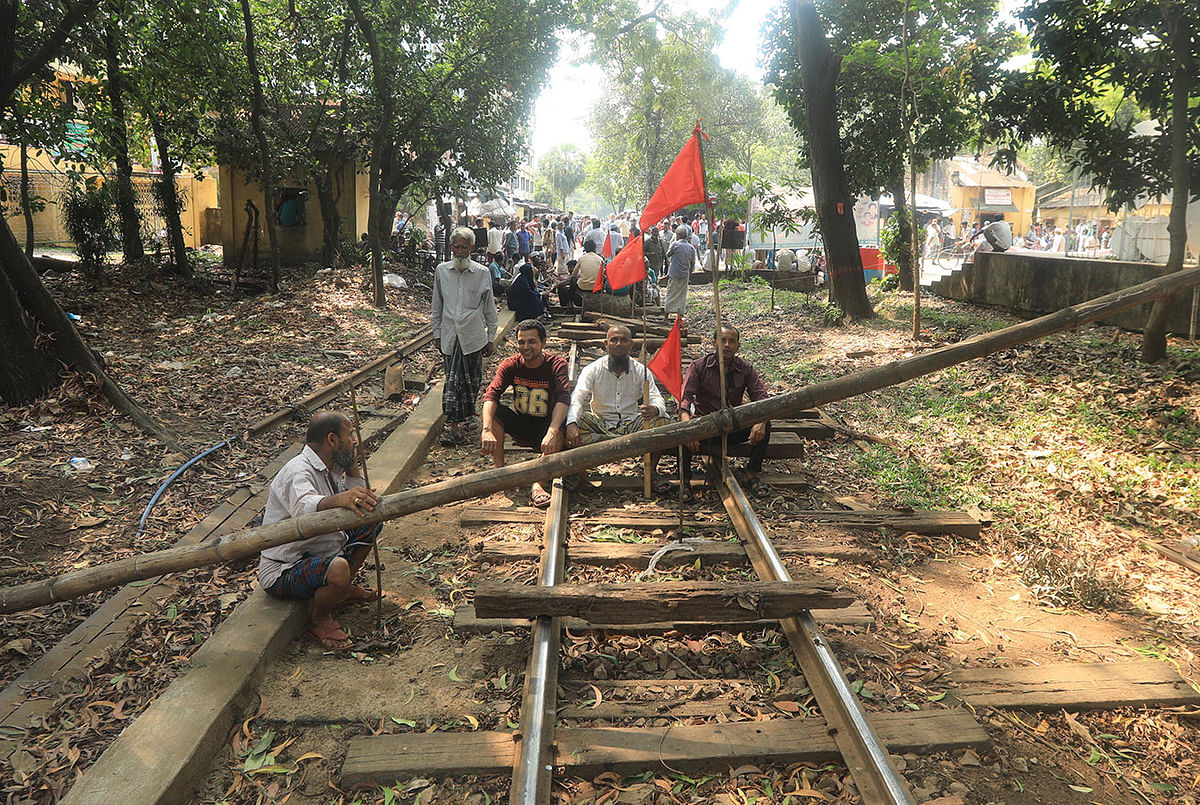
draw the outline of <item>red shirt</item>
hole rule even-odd
[[[499,403],[501,395],[511,384],[514,396],[513,409],[517,414],[538,418],[550,418],[555,405],[560,402],[569,405],[571,399],[567,361],[562,357],[543,353],[544,360],[537,368],[531,369],[525,366],[522,356],[518,354],[505,359],[499,364],[495,377],[483,395],[483,400]]]
[[[686,376],[680,403],[682,408],[697,416],[713,413],[721,408],[718,358],[714,351],[692,362]],[[730,406],[741,405],[748,394],[750,400],[757,401],[769,396],[761,377],[747,361],[736,355],[727,364],[726,402]]]

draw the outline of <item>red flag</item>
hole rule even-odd
[[[612,256],[611,230],[606,233],[605,239],[601,251],[601,256],[607,259],[611,258]]]
[[[698,128],[679,153],[647,204],[639,220],[639,228],[643,231],[680,209],[691,204],[705,202],[703,169],[699,141],[700,133]]]
[[[646,279],[643,244],[642,236],[639,236],[629,242],[605,268],[610,287],[615,291]]]
[[[672,394],[677,401],[682,398],[682,361],[681,338],[681,318],[676,318],[673,328],[662,346],[649,362],[648,367],[657,379],[661,381]]]

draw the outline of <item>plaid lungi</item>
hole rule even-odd
[[[458,424],[474,417],[475,403],[482,381],[482,350],[469,354],[463,354],[460,344],[456,342],[453,355],[443,355],[445,380],[443,388],[442,406],[448,422]]]

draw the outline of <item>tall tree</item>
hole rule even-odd
[[[590,57],[604,66],[606,78],[602,91],[588,101],[593,104],[589,127],[596,142],[594,171],[589,182],[596,191],[607,185],[606,195],[611,199],[620,196],[636,206],[647,201],[700,118],[711,139],[705,166],[710,175],[749,171],[756,165],[785,177],[793,173],[798,140],[783,120],[777,105],[757,86],[743,76],[722,67],[714,51],[721,37],[720,14],[706,15],[673,9],[661,3],[639,15],[636,3],[620,0],[615,11],[596,24],[595,46]]]
[[[1035,64],[1031,71],[1007,76],[986,104],[986,133],[999,143],[998,161],[1011,165],[1021,145],[1041,136],[1081,174],[1093,176],[1095,185],[1105,188],[1109,208],[1117,209],[1134,201],[1140,194],[1171,195],[1169,271],[1182,269],[1187,247],[1186,218],[1188,202],[1200,197],[1200,103],[1195,99],[1200,70],[1200,28],[1195,21],[1193,4],[1184,0],[1126,0],[1120,3],[1095,4],[1080,0],[1035,0],[1020,14],[1030,27]],[[1165,356],[1166,299],[1154,305],[1143,336],[1143,359],[1152,362]],[[1114,93],[1133,102],[1142,112],[1157,121],[1162,136],[1141,137],[1121,105],[1112,103]]]
[[[258,68],[255,31],[249,0],[240,0],[245,33],[244,48],[252,92],[250,114],[251,125],[258,147],[258,163],[265,207],[264,213],[270,246],[271,290],[277,291],[281,273],[279,241],[275,226],[274,211],[274,197],[278,176],[274,169],[273,154],[266,137],[264,120],[265,106],[261,75]]]
[[[398,200],[416,186],[435,190],[470,183],[491,187],[510,177],[525,148],[528,112],[547,75],[558,48],[556,30],[570,21],[571,5],[567,0],[454,0],[425,4],[397,3],[392,0],[347,0],[369,56],[371,84],[370,124],[376,130],[368,153],[370,200],[368,235],[371,246],[375,304],[386,303],[382,278],[382,238],[389,232]]]
[[[124,263],[130,264],[141,260],[144,255],[141,231],[141,219],[136,207],[132,179],[132,164],[129,145],[128,122],[125,100],[126,93],[121,60],[121,41],[117,29],[123,16],[115,7],[106,15],[101,36],[103,44],[105,72],[105,88],[110,114],[106,122],[108,149],[116,165],[116,203],[120,224]]]
[[[569,144],[553,147],[543,155],[538,164],[539,179],[543,180],[554,192],[557,200],[561,200],[561,208],[565,211],[567,207],[567,197],[581,185],[586,177],[584,155],[576,146]]]
[[[5,220],[0,223],[0,366],[0,398],[13,405],[35,400],[60,379],[63,365],[75,371],[90,373],[100,380],[106,398],[142,428],[173,447],[179,448],[178,440],[146,414],[106,373],[102,365],[40,280]],[[35,74],[44,74],[50,61],[64,54],[68,40],[77,33],[79,24],[97,11],[93,2],[61,3],[51,1],[26,4],[11,2],[0,5],[0,111],[8,112],[14,98]],[[49,346],[38,338],[39,330],[54,336]]]
[[[873,313],[865,288],[865,281],[854,218],[851,213],[858,195],[851,194],[847,180],[839,130],[838,82],[842,58],[832,47],[825,26],[812,0],[790,0],[783,24],[777,25],[775,37],[769,46],[772,50],[770,76],[780,102],[790,110],[803,106],[803,115],[793,114],[793,125],[804,125],[818,219],[827,258],[831,294],[843,312],[854,319],[870,318]]]

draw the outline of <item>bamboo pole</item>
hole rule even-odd
[[[653,492],[652,485],[653,474],[652,457],[650,453],[646,453],[643,458],[643,492],[646,499],[651,498]],[[640,351],[644,374],[643,391],[643,405],[649,405],[650,374],[647,361],[647,349],[646,338],[643,337]],[[647,306],[647,279],[643,278],[642,333],[646,334]]]
[[[360,420],[356,397],[355,386],[351,383],[349,389],[353,418],[353,425],[356,437],[356,459],[360,468],[362,478],[367,488],[371,489],[364,443],[361,434]],[[372,553],[376,574],[376,633],[382,633],[382,614],[381,607],[383,594],[382,579],[382,567],[379,554],[378,538],[372,540]]]
[[[712,275],[713,304],[715,320],[715,347],[720,379],[720,397],[722,410],[727,408],[726,389],[727,382],[725,361],[720,343],[722,328],[722,315],[720,301],[719,284],[720,252],[716,251],[716,261],[713,266]],[[714,209],[708,194],[704,154],[704,140],[701,136],[700,121],[693,136],[697,138],[700,158],[704,197],[710,233],[715,233],[714,218]],[[728,469],[727,436],[723,431],[721,435],[721,472],[723,473]]]
[[[811,408],[885,388],[1059,332],[1063,332],[1137,306],[1200,285],[1200,268],[1180,271],[1031,320],[886,365],[863,370],[787,393],[710,414],[509,466],[453,478],[427,486],[382,497],[375,510],[361,517],[345,509],[331,509],[245,530],[203,543],[164,549],[0,590],[0,615],[79,597],[113,586],[249,556],[276,545],[365,524],[378,523],[434,507],[585,470],[652,451],[657,452],[771,420],[785,418]]]

